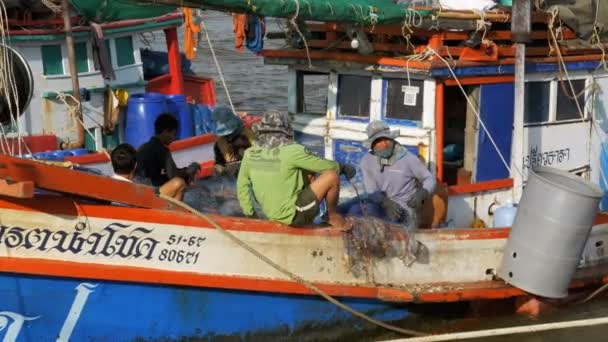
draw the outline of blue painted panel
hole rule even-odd
[[[355,330],[362,329],[363,324],[353,316],[318,297],[232,291],[198,288],[163,286],[97,281],[82,281],[70,279],[56,279],[5,274],[0,276],[0,339],[7,340],[14,336],[16,341],[54,341],[61,332],[72,341],[102,340],[107,341],[125,341],[159,339],[174,340],[191,337],[209,337],[220,335],[240,335],[274,331],[284,336],[305,327],[313,328],[336,324],[348,324],[349,328]],[[380,320],[398,320],[406,318],[409,314],[405,308],[372,300],[352,299],[342,299],[345,303]],[[68,329],[71,322],[74,330]]]
[[[325,157],[325,140],[323,136],[312,135],[299,132],[295,132],[295,138],[296,142],[305,146],[311,151],[321,157]]]
[[[334,152],[333,159],[341,163],[349,163],[356,167],[357,173],[355,177],[351,181],[357,188],[360,193],[364,192],[362,176],[359,165],[362,157],[367,153],[367,149],[363,147],[361,141],[355,141],[339,139],[333,139],[333,150]],[[352,185],[343,178],[340,187],[352,190]]]
[[[502,83],[496,84],[482,85],[480,89],[480,115],[482,120],[507,163],[510,163],[510,156],[512,136],[514,101],[514,87],[512,83]],[[509,172],[502,161],[498,152],[488,137],[484,130],[480,127],[478,138],[478,154],[476,180],[477,182],[509,178]]]
[[[492,65],[494,66],[474,67],[459,67],[454,69],[454,73],[459,77],[468,76],[510,75],[514,74],[514,65]],[[526,64],[526,73],[533,73],[554,72],[558,71],[558,64],[553,64],[544,63],[542,64]],[[568,71],[583,70],[595,70],[602,65],[598,62],[592,61],[594,62],[575,62],[566,64]],[[431,76],[439,78],[451,78],[452,76],[448,68],[440,68],[431,70]]]
[[[602,143],[602,148],[600,154],[600,160],[601,174],[608,175],[608,143]],[[608,185],[600,174],[600,186],[604,192],[604,196],[600,203],[600,211],[608,211]]]

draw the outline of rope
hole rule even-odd
[[[441,61],[445,63],[450,72],[466,99],[473,112],[476,116],[480,125],[484,131],[491,143],[494,148],[497,152],[502,162],[511,175],[512,174],[512,170],[510,166],[507,162],[504,156],[501,152],[496,143],[494,139],[481,118],[476,105],[472,101],[466,92],[452,68],[448,61],[443,58],[440,54],[430,47],[426,48],[432,53],[438,57]],[[523,178],[523,173],[519,168],[515,167],[519,175]]]
[[[292,0],[294,1],[296,5],[296,9],[294,15],[289,21],[290,23],[296,31],[302,40],[305,47],[309,68],[313,68],[313,66],[311,60],[310,53],[307,41],[305,37],[300,30],[297,23],[296,24],[296,20],[299,15],[300,7],[299,0]]]
[[[77,123],[81,125],[85,131],[89,134],[95,142],[95,137],[93,133],[86,127],[85,123],[81,120],[77,114],[78,112],[78,107],[81,107],[81,103],[75,97],[70,94],[65,93],[61,92],[57,94],[57,99],[61,101],[65,105],[68,110],[70,116],[75,119]],[[100,151],[105,154],[108,159],[111,160],[110,156],[104,148]],[[71,105],[67,102],[67,98],[69,98],[77,104],[75,106]]]
[[[10,122],[17,130],[17,135],[18,155],[22,156],[22,143],[23,137],[21,133],[21,128],[17,119],[19,115],[19,94],[13,70],[12,60],[9,55],[7,36],[10,37],[10,31],[8,27],[8,20],[6,8],[4,2],[0,2],[0,34],[1,38],[0,43],[2,45],[0,61],[0,89],[7,101],[9,113]],[[14,154],[10,145],[3,125],[0,125],[3,139],[0,143],[2,150],[5,154]],[[30,149],[23,140],[23,144],[28,152],[31,154]]]
[[[61,13],[61,6],[56,4],[51,0],[41,0],[41,2],[53,12],[56,13]]]
[[[227,99],[231,108],[234,113],[236,113],[236,111],[233,103],[227,86],[225,80],[222,70],[214,50],[213,45],[209,36],[207,27],[203,21],[201,21],[201,26],[205,33],[206,39],[208,44],[215,64],[221,81],[226,94]]]
[[[444,334],[388,341],[386,342],[431,342],[448,341],[470,339],[477,339],[487,337],[499,336],[529,333],[544,331],[593,326],[608,324],[608,317],[602,317],[600,318],[576,320],[571,321],[519,326],[515,327],[502,328],[465,332]]]
[[[271,267],[314,292],[326,300],[340,308],[368,322],[384,328],[391,331],[411,336],[425,336],[426,334],[416,331],[402,328],[379,321],[340,302],[326,293],[310,282],[293,273],[285,268],[279,265],[225,229],[205,214],[197,210],[182,202],[167,196],[160,194],[159,196],[167,201],[188,211],[194,215],[199,217],[207,221],[222,234],[239,246],[246,250]]]

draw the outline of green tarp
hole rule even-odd
[[[136,19],[144,19],[163,15],[175,10],[176,7],[170,6],[164,6],[156,4],[139,3],[132,0],[69,0],[74,7],[85,20],[101,23],[121,20]]]
[[[194,0],[182,1],[176,0],[172,3],[179,4],[185,3],[192,7],[197,7],[228,12],[246,12],[268,17],[292,18],[297,14],[297,18],[301,20],[308,20],[334,22],[348,22],[369,25],[402,22],[409,16],[427,15],[429,12],[422,13],[410,11],[390,0]],[[156,16],[169,12],[174,8],[160,5],[154,0],[71,0],[72,4],[76,7],[85,18],[101,21],[112,21]],[[163,0],[164,4],[172,1]]]

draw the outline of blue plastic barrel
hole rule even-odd
[[[193,132],[194,128],[192,114],[188,106],[186,99],[184,95],[179,94],[177,95],[167,95],[167,103],[169,112],[176,116],[179,122],[178,133],[177,135],[178,139],[183,139],[188,138],[193,136]]]
[[[129,96],[125,128],[125,141],[134,147],[137,148],[147,141],[155,134],[154,129],[154,123],[156,119],[160,114],[168,112],[167,100],[165,95],[158,93],[144,93],[142,94],[134,94]]]
[[[64,161],[64,158],[67,156],[71,156],[71,152],[68,150],[55,150],[57,151],[53,151],[50,155],[50,159],[48,160],[59,161]]]
[[[191,106],[194,124],[194,135],[200,135],[214,132],[214,123],[211,118],[212,111],[210,107],[206,105],[200,104]]]
[[[71,149],[67,151],[69,151],[71,156],[79,156],[88,154],[90,152],[85,148],[80,148],[78,149]]]

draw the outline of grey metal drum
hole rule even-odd
[[[528,181],[521,198],[513,225],[503,256],[502,264],[497,274],[508,283],[532,294],[550,298],[562,298],[568,295],[568,288],[581,257],[582,252],[597,213],[599,202],[603,194],[601,189],[579,177],[563,171],[545,167],[539,167],[530,171]]]

